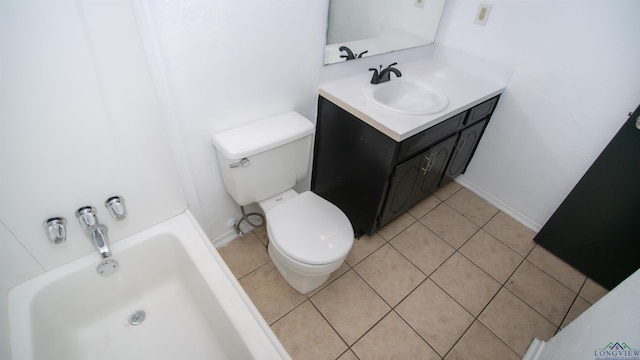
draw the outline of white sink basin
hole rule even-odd
[[[414,115],[424,115],[437,113],[447,108],[449,102],[447,96],[439,90],[411,81],[401,80],[393,80],[386,83],[377,85],[368,85],[362,89],[366,97],[382,107],[395,112]]]

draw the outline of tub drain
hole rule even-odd
[[[146,317],[146,313],[142,310],[138,310],[134,312],[129,316],[129,323],[132,325],[137,325],[141,324],[144,321]]]

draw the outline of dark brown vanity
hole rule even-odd
[[[371,233],[388,223],[442,186],[465,171],[472,157],[499,99],[497,95],[401,141],[395,140],[324,97],[319,96],[317,124],[311,185],[313,191],[339,207],[349,217],[357,236]]]

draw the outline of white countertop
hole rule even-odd
[[[400,142],[461,112],[470,108],[503,92],[510,76],[508,71],[484,60],[466,55],[456,50],[440,47],[432,57],[417,61],[399,64],[394,67],[403,72],[400,79],[411,80],[426,84],[443,92],[448,97],[449,103],[448,107],[439,113],[424,115],[408,115],[388,110],[366,98],[361,88],[367,86],[376,86],[369,83],[373,73],[368,71],[361,75],[322,84],[319,89],[319,94],[396,141]],[[397,80],[393,73],[391,81]]]

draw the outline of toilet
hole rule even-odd
[[[346,215],[336,206],[311,191],[306,191],[299,194],[292,188],[307,176],[311,155],[312,138],[315,128],[312,122],[296,112],[291,112],[260,120],[213,135],[213,143],[216,148],[218,161],[227,191],[241,207],[256,202],[265,214],[269,242],[268,253],[275,266],[286,281],[299,292],[305,294],[319,287],[329,278],[330,274],[341,266],[353,244],[354,232]]]

